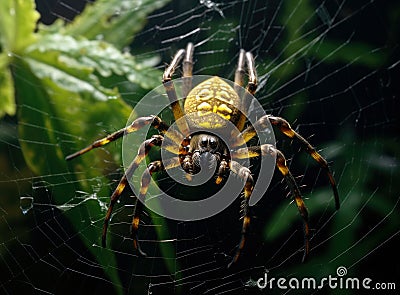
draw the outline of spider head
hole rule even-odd
[[[205,133],[193,135],[190,142],[190,158],[187,159],[186,164],[182,167],[185,171],[191,174],[196,174],[200,172],[200,171],[208,173],[214,173],[219,164],[221,160],[221,156],[227,154],[227,148],[223,141],[218,137],[214,135]]]

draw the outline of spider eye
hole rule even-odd
[[[200,142],[200,146],[203,147],[207,147],[208,141],[207,137],[203,137]]]
[[[216,139],[212,138],[210,138],[209,143],[210,147],[213,149],[215,149],[217,147],[217,143]]]

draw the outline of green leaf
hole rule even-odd
[[[153,87],[159,83],[160,72],[148,69],[148,63],[137,62],[131,55],[121,53],[111,45],[102,41],[90,41],[83,38],[77,40],[72,37],[58,34],[48,34],[43,36],[25,50],[25,55],[15,61],[13,68],[18,100],[19,138],[22,150],[28,166],[47,183],[53,198],[54,205],[61,210],[65,211],[65,215],[81,236],[87,247],[98,260],[100,264],[111,266],[105,270],[116,286],[120,285],[114,254],[108,250],[107,253],[93,241],[99,241],[102,226],[92,226],[93,220],[101,222],[105,214],[105,206],[111,193],[110,187],[102,184],[110,182],[106,176],[109,170],[117,169],[121,160],[121,142],[109,145],[105,148],[109,153],[99,149],[66,163],[65,156],[82,148],[106,134],[123,127],[132,110],[121,98],[118,89],[105,86],[102,80],[118,77],[122,81],[128,82],[142,89]],[[90,167],[101,167],[94,170]]]
[[[16,106],[14,100],[14,91],[12,78],[10,70],[7,68],[8,58],[5,54],[0,54],[0,118],[7,114],[11,116],[15,114],[16,110]]]
[[[146,22],[148,15],[163,6],[171,0],[100,0],[91,5],[88,5],[84,11],[70,24],[66,28],[65,34],[76,36],[83,36],[89,39],[100,39],[108,42],[121,49],[131,43],[135,34],[143,28]]]
[[[138,61],[128,53],[122,53],[112,45],[103,41],[89,40],[83,38],[77,39],[72,37],[59,34],[52,34],[50,35],[44,35],[39,41],[28,48],[26,52],[27,55],[46,64],[59,64],[61,70],[68,74],[79,78],[94,84],[100,84],[96,75],[106,78],[110,77],[114,74],[118,76],[122,76],[131,82],[145,89],[150,89],[160,84],[160,72],[149,67],[158,62],[158,59]],[[101,100],[107,100],[107,97],[103,97],[98,91],[102,92],[107,95],[111,95],[98,86],[97,89],[93,89],[95,97]],[[66,82],[74,84],[68,78]]]
[[[60,22],[48,27],[38,26],[47,29],[33,34],[38,16],[32,1],[9,1],[0,3],[0,17],[4,11],[17,11],[15,18],[8,17],[0,18],[0,31],[1,48],[8,51],[0,56],[0,85],[1,89],[0,114],[15,112],[14,91],[18,104],[18,124],[19,142],[26,162],[30,169],[43,180],[52,198],[51,204],[68,219],[90,252],[104,269],[119,294],[123,292],[120,281],[116,259],[113,252],[100,248],[101,224],[111,192],[108,179],[109,171],[118,169],[121,162],[121,141],[109,145],[103,149],[99,149],[66,163],[65,156],[86,146],[95,140],[124,126],[131,113],[132,109],[121,97],[119,89],[126,92],[124,98],[134,102],[141,98],[140,94],[131,99],[127,93],[141,94],[159,85],[161,73],[152,67],[159,62],[158,58],[137,59],[128,53],[121,53],[117,47],[107,42],[115,42],[119,48],[129,43],[132,35],[143,27],[148,14],[168,1],[114,1],[110,2],[99,0],[67,28],[60,26]],[[22,40],[15,38],[15,31],[4,30],[8,27],[17,28]],[[116,9],[121,9],[122,13],[119,17],[112,16]],[[96,38],[99,32],[104,33],[102,40],[87,40]],[[21,14],[27,24],[19,25]],[[103,11],[97,7],[105,7]],[[130,93],[125,89],[133,89]]]
[[[0,50],[2,51],[0,54],[0,119],[6,114],[13,116],[15,114],[16,110],[14,95],[14,87],[11,73],[9,69],[9,64],[12,60],[12,56],[19,55],[25,47],[32,43],[36,40],[36,36],[34,32],[37,22],[40,16],[35,9],[35,2],[32,0],[2,0],[0,3]]]
[[[35,9],[35,2],[32,0],[2,0],[0,3],[0,47],[6,52],[20,53],[23,48],[35,41],[35,36],[34,31],[38,20],[40,16],[38,12]]]
[[[101,247],[95,247],[93,241],[98,241],[100,236],[100,229],[92,224],[93,220],[101,220],[105,213],[101,202],[102,198],[108,199],[110,193],[108,189],[100,188],[98,192],[93,192],[93,187],[108,181],[103,174],[102,170],[88,168],[102,161],[93,152],[70,163],[65,162],[65,156],[69,151],[77,149],[99,136],[98,129],[92,127],[93,122],[97,120],[107,126],[122,126],[126,116],[131,110],[121,99],[114,99],[103,101],[88,96],[87,82],[76,79],[76,92],[66,89],[57,77],[62,77],[59,70],[55,69],[56,74],[49,76],[44,75],[51,72],[50,66],[41,72],[40,63],[29,59],[25,60],[21,59],[13,69],[18,102],[18,124],[19,140],[26,163],[34,173],[41,176],[53,198],[52,203],[56,208],[65,211],[65,215],[81,236],[87,247],[102,265],[110,265],[106,271],[111,280],[118,286],[119,278],[115,268],[116,263],[113,255],[101,253]],[[83,197],[79,192],[88,192]]]

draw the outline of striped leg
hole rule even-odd
[[[217,177],[215,182],[216,184],[220,184],[222,182],[223,178],[229,171],[229,165],[227,160],[226,159],[222,159],[219,166],[217,173]]]
[[[251,99],[250,95],[254,95],[256,91],[258,83],[257,80],[257,73],[255,69],[254,60],[253,55],[249,52],[245,52],[242,48],[239,53],[239,56],[237,68],[235,72],[235,89],[237,93],[239,93],[238,86],[243,87],[244,83],[244,78],[245,72],[244,67],[245,63],[247,64],[248,78],[248,82],[246,88],[247,91],[244,94],[245,98],[242,98],[241,114],[237,124],[237,128],[241,131],[243,130],[246,120],[246,113],[251,103]]]
[[[193,59],[194,47],[192,43],[188,43],[186,49],[184,59],[182,64],[183,74],[183,87],[184,87],[183,92],[183,96],[185,99],[192,88],[193,63]]]
[[[247,142],[257,134],[257,130],[264,130],[269,128],[269,122],[273,125],[279,128],[281,132],[290,138],[294,138],[298,140],[304,149],[319,165],[323,169],[327,175],[330,184],[334,194],[335,203],[336,209],[340,208],[339,196],[335,180],[330,170],[329,166],[327,162],[315,149],[308,141],[295,131],[292,128],[288,122],[284,119],[280,117],[276,117],[271,115],[265,115],[258,120],[255,124],[245,129],[242,133],[243,141],[238,137],[237,141],[232,146],[239,146],[244,144]]]
[[[165,123],[157,116],[149,116],[147,117],[142,117],[135,119],[130,125],[115,132],[105,137],[94,142],[90,145],[66,157],[66,160],[70,160],[75,158],[95,148],[101,147],[126,135],[133,132],[138,130],[149,124],[160,131],[161,133],[165,133],[168,130],[169,126]]]
[[[244,247],[247,234],[248,227],[250,223],[250,219],[249,200],[253,190],[254,184],[253,178],[249,169],[241,165],[235,161],[230,161],[230,170],[245,182],[244,191],[244,196],[242,201],[241,210],[243,221],[242,229],[241,234],[241,239],[237,247],[236,252],[231,262],[229,263],[228,268],[233,264],[237,262]]]
[[[252,95],[254,95],[257,89],[258,84],[257,79],[257,74],[255,69],[254,60],[253,56],[251,52],[246,52],[245,59],[246,57],[246,62],[248,70],[248,76],[249,74],[248,82],[246,88],[248,92]]]
[[[308,212],[302,197],[298,186],[286,163],[286,160],[282,152],[277,149],[272,145],[268,144],[263,144],[265,145],[251,147],[247,149],[243,148],[234,151],[231,155],[233,159],[242,159],[250,157],[267,156],[276,157],[276,165],[278,169],[282,175],[288,185],[296,205],[303,220],[304,240],[304,250],[303,261],[305,261],[308,255],[309,251],[309,237]]]
[[[187,123],[184,118],[184,114],[179,102],[174,84],[172,78],[176,68],[179,64],[183,58],[184,85],[183,94],[185,98],[191,87],[191,81],[193,64],[192,60],[193,56],[193,44],[189,43],[186,50],[180,49],[175,55],[172,60],[170,65],[166,69],[163,75],[162,82],[165,88],[168,97],[170,101],[175,120],[181,133],[185,136],[189,136],[189,128]]]
[[[140,255],[145,256],[147,255],[141,250],[138,238],[138,232],[140,220],[140,216],[143,210],[145,198],[147,193],[151,178],[153,173],[162,171],[166,170],[180,166],[180,162],[178,157],[174,157],[163,162],[159,161],[155,161],[149,164],[147,168],[142,175],[141,182],[140,192],[136,204],[134,212],[134,216],[132,220],[131,232],[131,236],[133,240],[134,248],[138,251]]]
[[[235,72],[235,76],[234,83],[235,81],[235,86],[237,85],[241,87],[245,86],[244,85],[245,67],[244,69],[245,63],[245,50],[241,49],[239,52],[238,64],[237,65]]]
[[[107,231],[109,223],[115,203],[117,202],[120,196],[132,177],[135,171],[153,146],[161,146],[164,138],[160,135],[156,135],[142,143],[135,158],[126,171],[124,175],[121,179],[117,187],[114,191],[110,198],[110,202],[104,221],[103,225],[102,238],[102,246],[105,247],[106,245],[106,241]]]

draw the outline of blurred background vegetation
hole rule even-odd
[[[209,289],[213,295],[227,290],[241,294],[259,292],[251,284],[268,269],[273,277],[325,277],[336,272],[337,266],[346,266],[351,277],[369,277],[376,281],[392,282],[398,280],[400,272],[398,264],[399,228],[399,111],[399,3],[354,1],[340,5],[332,2],[301,1],[294,7],[291,1],[270,1],[268,5],[257,1],[235,1],[223,4],[209,1],[99,1],[95,3],[63,1],[5,1],[0,3],[0,206],[2,218],[0,225],[1,290],[10,293],[46,291],[57,294],[78,293],[145,294],[151,283],[153,293],[201,294]],[[291,168],[301,185],[310,212],[313,235],[310,262],[300,264],[302,242],[301,221],[294,207],[285,196],[287,192],[279,177],[275,177],[265,198],[253,208],[254,220],[247,250],[241,264],[232,270],[225,270],[224,266],[237,241],[240,226],[237,202],[219,215],[201,222],[178,223],[155,216],[144,217],[145,223],[158,225],[143,228],[144,246],[150,250],[152,259],[137,258],[133,253],[128,235],[133,202],[127,193],[113,221],[122,228],[113,227],[109,249],[101,249],[99,240],[104,212],[110,194],[121,175],[121,143],[116,143],[67,163],[64,156],[125,125],[133,107],[147,92],[160,84],[163,68],[177,49],[185,46],[188,41],[196,43],[195,74],[217,75],[231,79],[240,47],[255,53],[260,82],[257,97],[268,112],[285,117],[327,157],[335,173],[342,203],[341,211],[335,212],[330,190],[325,177],[297,144],[276,134],[279,147],[287,154]],[[184,259],[186,251],[197,247],[201,249]],[[177,242],[156,242],[171,239]]]

